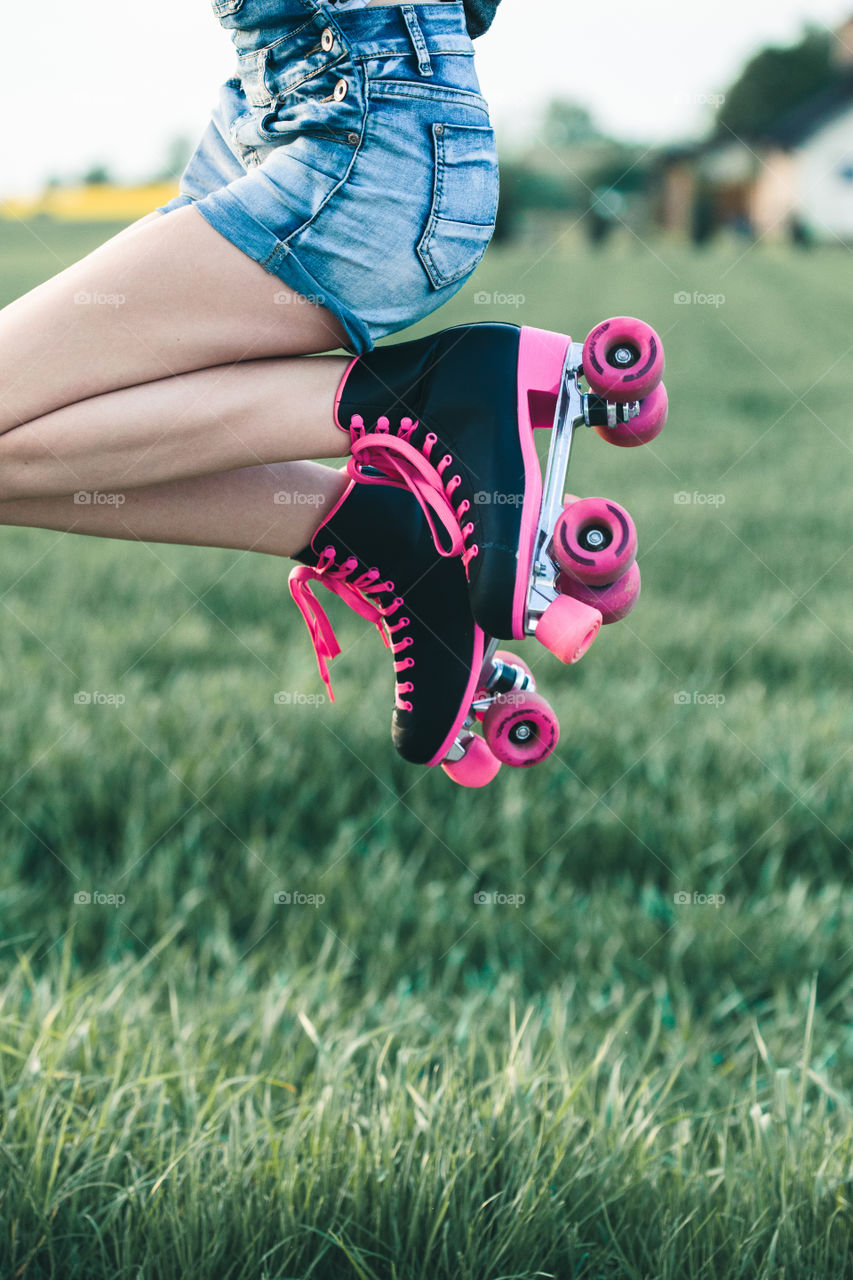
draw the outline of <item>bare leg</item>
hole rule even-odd
[[[348,480],[344,473],[308,461],[253,467],[131,490],[118,501],[78,503],[70,496],[0,502],[0,524],[43,528],[109,538],[250,550],[288,557],[305,547],[318,526],[342,494]]]
[[[68,494],[81,490],[120,491],[263,463],[345,455],[349,440],[333,421],[334,397],[347,363],[346,357],[318,356],[304,359],[262,359],[188,373],[100,395],[60,409],[0,435],[0,501]]]
[[[0,433],[84,398],[194,370],[250,359],[330,351],[346,343],[341,323],[326,309],[306,302],[215,231],[195,208],[189,207],[144,219],[0,311]]]

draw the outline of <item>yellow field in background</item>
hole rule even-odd
[[[84,185],[53,188],[34,198],[11,198],[0,202],[0,217],[26,220],[43,213],[59,220],[76,221],[107,221],[134,220],[152,211],[178,194],[178,184],[172,181],[132,187],[122,187],[109,184]]]

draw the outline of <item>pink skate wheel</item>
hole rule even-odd
[[[641,588],[640,570],[635,560],[623,575],[613,583],[601,586],[582,584],[562,573],[558,580],[558,590],[596,609],[601,613],[603,626],[622,619],[632,611],[639,597]]]
[[[594,640],[601,626],[602,618],[598,610],[567,595],[558,595],[546,609],[540,618],[535,633],[536,639],[565,664],[573,664],[583,656]]]
[[[441,767],[448,776],[459,785],[468,788],[480,788],[486,786],[495,778],[501,767],[500,761],[496,759],[483,739],[473,736],[461,760],[442,762]]]
[[[634,447],[647,443],[659,434],[666,422],[668,414],[668,397],[664,384],[660,383],[641,403],[639,416],[613,428],[597,425],[593,428],[606,442],[622,447]]]
[[[636,530],[629,514],[615,502],[601,498],[587,498],[574,503],[563,510],[557,520],[552,540],[552,556],[564,573],[579,581],[594,585],[610,584],[627,571],[636,556],[637,546]]]
[[[592,391],[617,404],[646,398],[662,380],[665,362],[662,343],[656,332],[645,322],[629,317],[616,317],[602,322],[591,331],[584,344],[582,361],[584,376]]]
[[[534,692],[525,691],[498,696],[486,714],[483,725],[484,736],[489,747],[497,759],[513,767],[529,767],[539,763],[552,753],[559,738],[559,723],[551,707],[542,696]]]

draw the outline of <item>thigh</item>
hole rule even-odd
[[[84,398],[189,371],[261,357],[297,355],[336,349],[347,340],[339,321],[324,308],[304,301],[219,233],[191,206],[141,220],[68,268],[0,311],[0,432]]]

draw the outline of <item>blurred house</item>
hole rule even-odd
[[[702,241],[724,226],[767,240],[853,241],[853,17],[836,32],[835,61],[842,74],[829,86],[779,119],[756,140],[717,136],[693,147],[670,150],[663,155],[658,219],[663,228]]]

